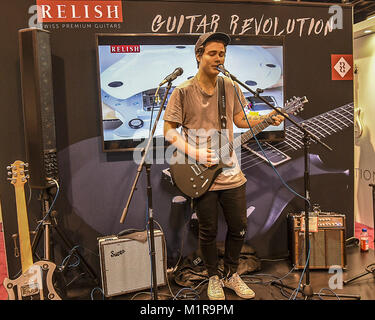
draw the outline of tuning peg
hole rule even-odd
[[[15,167],[12,165],[5,167],[8,169],[6,170],[11,170]]]

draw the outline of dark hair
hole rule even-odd
[[[196,55],[200,56],[200,58],[203,54],[205,50],[207,43],[212,42],[219,42],[224,44],[224,47],[226,51],[227,44],[222,40],[216,39],[212,39],[214,40],[210,40],[202,44],[196,51]],[[197,58],[196,57],[197,67],[198,69],[199,67],[199,62]]]

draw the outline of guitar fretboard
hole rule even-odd
[[[254,136],[255,136],[266,128],[272,124],[273,120],[271,118],[267,118],[265,119],[259,123],[250,130],[240,135],[233,140],[233,142],[230,142],[225,145],[221,148],[221,152],[225,153],[223,154],[228,154],[245,143],[249,140]]]
[[[334,134],[342,131],[347,128],[353,126],[354,120],[353,114],[354,110],[354,103],[350,103],[306,120],[301,121],[300,124],[303,124],[307,130],[316,135],[318,138],[323,139]],[[283,141],[271,145],[262,142],[261,144],[266,153],[271,163],[273,159],[278,161],[283,158],[286,160],[290,158],[285,156],[285,152],[294,151],[302,149],[304,145],[302,140],[303,134],[295,125],[286,126],[286,135]],[[242,158],[242,169],[246,169],[265,161],[261,152],[256,142],[252,142],[247,145],[254,152],[247,152]],[[311,143],[316,143],[313,139]],[[271,150],[268,154],[267,150]]]
[[[326,138],[331,135],[332,135],[352,126],[354,122],[353,113],[354,108],[354,104],[350,103],[341,107],[331,110],[319,115],[304,121],[300,122],[304,127],[319,138],[322,139]],[[299,129],[295,125],[291,125],[286,128],[286,139],[279,144],[274,146],[278,148],[283,146],[281,145],[285,145],[292,149],[296,150],[303,148],[303,143],[301,138],[303,135]],[[317,143],[313,139],[312,142]]]

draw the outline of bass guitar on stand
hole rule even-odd
[[[14,280],[5,278],[3,284],[7,291],[9,300],[61,300],[60,296],[56,292],[53,285],[53,275],[56,265],[49,261],[40,261],[33,263],[33,257],[30,239],[30,235],[24,190],[24,186],[29,176],[26,174],[28,165],[21,161],[17,160],[7,168],[9,177],[8,178],[15,189],[19,238],[20,254],[22,270],[22,275]]]

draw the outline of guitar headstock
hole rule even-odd
[[[304,110],[303,109],[304,104],[308,102],[308,98],[307,100],[306,96],[300,97],[295,97],[294,95],[294,97],[287,101],[284,106],[283,111],[289,114],[291,114],[295,115],[300,112]]]
[[[7,180],[10,180],[11,183],[16,186],[24,185],[29,177],[27,168],[28,168],[28,163],[24,163],[23,161],[18,160],[14,162],[14,163],[7,167],[8,172],[8,176]]]

